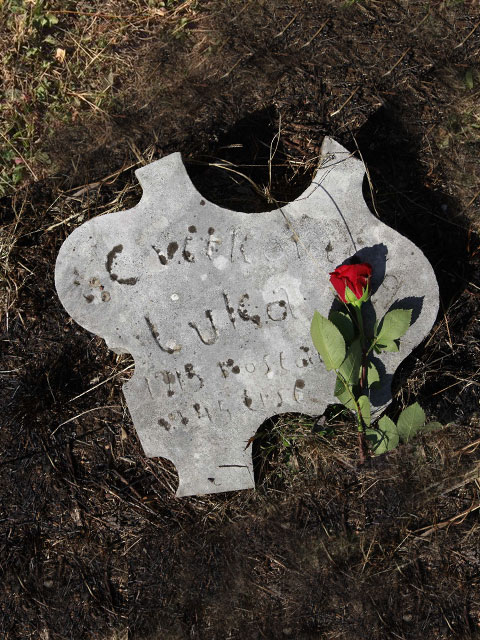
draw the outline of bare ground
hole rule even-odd
[[[104,3],[48,3],[59,21],[47,29],[65,50],[67,63],[47,69],[57,101],[22,99],[34,75],[23,49],[32,37],[15,22],[17,45],[3,82],[15,100],[6,103],[6,132],[17,153],[28,125],[38,138],[35,149],[24,146],[25,173],[19,185],[1,198],[3,284],[1,374],[1,567],[0,632],[7,640],[113,639],[336,638],[475,638],[480,632],[480,568],[479,279],[480,13],[476,2],[239,2],[136,3],[123,1]],[[132,169],[173,151],[181,150],[193,181],[207,198],[229,208],[259,211],[295,197],[310,179],[324,134],[332,136],[364,159],[369,172],[364,195],[379,217],[419,245],[433,264],[441,290],[441,311],[431,335],[402,366],[396,377],[392,414],[416,398],[432,418],[449,426],[359,468],[351,425],[337,417],[329,420],[335,434],[325,439],[314,432],[312,417],[286,415],[262,427],[254,444],[258,490],[200,498],[175,499],[176,471],[168,462],[144,458],[120,389],[132,371],[132,360],[110,353],[102,342],[71,322],[56,297],[53,281],[54,262],[61,243],[76,225],[92,216],[129,206],[141,196]],[[210,166],[231,161],[258,186]],[[270,141],[280,131],[280,144],[268,173]],[[99,50],[91,77],[80,73]],[[3,25],[4,49],[12,35]],[[68,91],[83,97],[68,102]]]

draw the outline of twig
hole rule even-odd
[[[380,215],[376,207],[375,199],[374,195],[373,182],[372,182],[369,170],[363,158],[363,156],[357,142],[355,136],[353,136],[354,141],[360,158],[364,166],[365,171],[369,185],[370,195],[371,195],[372,203],[374,210],[378,218],[380,219]]]
[[[445,324],[448,336],[448,343],[451,349],[453,350],[453,345],[452,338],[450,332],[447,315],[444,309],[443,310],[444,312],[444,316]],[[443,304],[442,303],[442,308],[443,308]]]
[[[106,406],[98,407],[94,407],[83,412],[67,420],[60,424],[51,432],[50,436],[52,436],[57,432],[59,428],[71,422],[84,415],[97,410],[114,408],[118,408],[118,405],[108,405]]]
[[[422,20],[412,29],[411,29],[410,33],[414,33],[428,18],[430,16],[431,10],[430,8]]]
[[[460,43],[453,48],[456,49],[462,46],[467,41],[480,25],[480,22],[478,22],[474,27]]]
[[[268,168],[269,174],[268,193],[270,194],[272,186],[272,161],[278,149],[281,133],[281,113],[279,116],[279,121],[278,130],[271,142],[270,147],[269,153]],[[272,151],[273,146],[275,142],[275,149]]]
[[[426,527],[420,528],[412,533],[418,534],[420,531],[419,537],[426,537],[438,529],[442,529],[447,527],[450,525],[455,525],[462,524],[466,517],[471,513],[476,510],[480,509],[480,502],[477,503],[473,503],[469,508],[453,517],[449,519],[436,524],[430,525]]]
[[[67,94],[68,93],[76,97],[77,97],[85,102],[95,110],[100,112],[107,116],[109,115],[106,111],[102,109],[92,102],[85,98],[83,94],[71,90],[67,90]]]
[[[393,71],[401,62],[411,49],[409,46],[406,50],[395,63],[391,68],[391,69],[382,75],[382,77],[385,77],[391,74]]]
[[[324,21],[324,22],[321,26],[306,43],[303,44],[301,48],[303,48],[309,46],[314,39],[319,35],[328,22],[328,19]]]
[[[332,117],[336,115],[341,112],[344,107],[349,103],[356,93],[359,90],[360,86],[357,86],[350,95],[346,101],[342,104],[340,108],[333,112],[328,115]]]
[[[69,402],[72,402],[77,399],[89,393],[98,388],[109,381],[125,372],[135,366],[134,364],[131,364],[119,372],[113,374],[106,379],[71,399]]]
[[[294,16],[282,30],[277,34],[273,37],[276,38],[281,37],[286,31],[293,23],[296,19],[298,15],[298,13],[294,15]]]
[[[466,388],[471,385],[480,386],[480,383],[474,379],[479,373],[480,369],[477,370],[470,379],[466,379],[457,377],[452,374],[444,374],[455,378],[456,382],[432,394],[432,397],[438,395],[451,388],[461,383],[466,383]]]
[[[428,494],[427,502],[431,500],[436,499],[440,496],[443,496],[466,485],[476,481],[480,478],[480,462],[462,476],[459,480],[458,476],[453,483],[446,486],[444,482],[439,482],[428,486],[420,492],[420,495]],[[454,452],[454,455],[460,455],[468,452],[464,451],[469,447],[465,447],[458,451]],[[476,441],[477,447],[480,442],[480,440]]]
[[[225,74],[220,77],[220,79],[223,79],[229,76],[235,68],[245,60],[249,59],[254,54],[249,54],[246,56],[241,56],[237,61]]]
[[[478,191],[473,197],[466,205],[465,208],[469,208],[477,198],[479,195],[480,197],[480,191]]]
[[[461,455],[465,453],[471,453],[477,448],[480,446],[480,439],[477,439],[460,449],[454,452],[454,455]]]

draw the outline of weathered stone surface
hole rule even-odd
[[[383,355],[383,386],[371,400],[378,410],[390,400],[390,379],[401,361],[429,333],[437,313],[438,291],[434,273],[419,248],[371,215],[362,197],[363,165],[332,139],[323,141],[322,163],[311,185],[301,197],[281,209],[256,215],[225,210],[205,200],[190,181],[178,152],[136,171],[144,192],[141,201],[133,209],[96,217],[72,232],[60,250],[56,267],[56,288],[68,313],[82,326],[105,339],[110,349],[133,354],[136,372],[123,390],[146,456],[168,458],[176,465],[180,482],[177,495],[203,494],[254,487],[250,446],[246,445],[266,417],[290,411],[318,415],[334,400],[334,373],[327,373],[311,342],[309,330],[314,309],[327,316],[335,298],[327,273],[353,255],[374,265],[373,298],[379,316],[393,305],[415,308],[414,322],[401,344],[400,352]]]

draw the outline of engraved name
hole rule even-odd
[[[238,227],[232,228],[221,234],[216,232],[214,227],[209,227],[204,230],[198,230],[195,225],[191,225],[186,228],[186,232],[183,237],[156,241],[150,245],[157,255],[161,265],[166,267],[171,264],[180,264],[184,263],[195,264],[203,260],[212,261],[221,256],[231,263],[239,262],[250,264],[254,261],[249,249],[250,237],[247,231]],[[294,235],[288,233],[282,238],[273,238],[269,247],[264,251],[264,256],[267,261],[273,262],[277,261],[283,257],[300,259],[298,244],[298,238]]]
[[[260,328],[269,322],[278,323],[284,322],[290,318],[295,319],[296,315],[289,299],[288,293],[283,287],[272,292],[279,298],[263,304],[263,309],[259,314],[257,309],[251,309],[250,297],[248,293],[241,294],[237,302],[233,306],[230,294],[224,291],[218,308],[214,310],[208,308],[204,312],[205,320],[188,321],[186,326],[195,332],[200,344],[208,346],[215,344],[219,340],[221,333],[221,325],[235,331],[239,322],[252,323],[254,328]],[[172,355],[182,350],[181,340],[173,336],[162,336],[154,318],[151,314],[145,314],[144,320],[150,334],[158,348],[163,352]],[[184,327],[180,324],[180,333]]]

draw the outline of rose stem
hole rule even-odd
[[[368,391],[367,386],[367,351],[365,343],[365,337],[363,320],[361,307],[354,306],[357,323],[360,337],[362,352],[361,366],[360,383],[360,395],[364,395]],[[360,464],[363,464],[368,456],[368,448],[366,444],[365,431],[365,425],[363,417],[360,412],[359,430],[358,433],[358,440]]]

